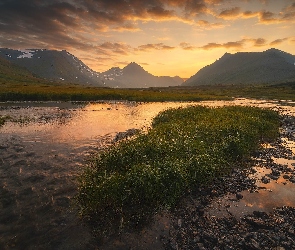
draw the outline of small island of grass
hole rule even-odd
[[[200,106],[192,106],[190,107],[166,110],[157,115],[154,119],[151,128],[145,133],[138,133],[134,139],[121,141],[106,150],[93,159],[80,178],[78,194],[76,198],[82,216],[89,219],[99,232],[107,234],[117,232],[123,228],[140,224],[162,209],[173,207],[184,194],[200,186],[212,182],[214,178],[228,174],[235,165],[242,165],[259,146],[262,141],[272,140],[278,136],[279,122],[279,116],[277,112],[265,109],[250,107],[236,107],[211,108]]]

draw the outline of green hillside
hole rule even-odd
[[[40,83],[45,81],[36,77],[30,72],[24,68],[18,66],[1,57],[0,58],[0,84],[14,84],[27,83],[25,84],[32,83]]]

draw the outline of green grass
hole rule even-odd
[[[174,206],[185,193],[199,186],[209,183],[216,177],[227,174],[236,163],[248,159],[251,153],[259,147],[261,141],[277,138],[279,125],[279,117],[277,112],[250,107],[240,107],[208,108],[200,106],[173,109],[162,112],[154,118],[152,128],[146,133],[139,133],[135,139],[124,141],[111,147],[93,159],[79,179],[79,192],[76,198],[82,216],[89,219],[100,234],[107,234],[117,232],[123,228],[140,224],[162,209]]]
[[[226,96],[222,93],[213,95],[205,92],[192,93],[188,92],[179,92],[172,89],[169,91],[163,91],[155,89],[113,89],[109,88],[87,87],[74,85],[32,84],[0,84],[0,101],[85,101],[108,100],[117,100],[140,101],[191,101],[214,100],[230,100],[231,97]]]
[[[295,100],[295,83],[287,83],[275,85],[219,86],[178,87],[158,88],[136,89],[117,89],[93,87],[89,87],[60,83],[47,82],[44,80],[34,80],[21,83],[19,81],[13,82],[1,82],[0,76],[0,101],[86,101],[109,100],[117,100],[140,101],[151,102],[156,101],[193,101],[216,100],[231,100],[235,97],[240,97],[264,99],[272,99]]]
[[[0,127],[4,125],[6,122],[7,121],[11,119],[11,117],[9,116],[0,116]]]

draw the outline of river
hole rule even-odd
[[[153,117],[161,111],[170,108],[191,105],[202,105],[216,107],[227,105],[245,105],[256,106],[274,109],[283,114],[295,115],[294,103],[289,101],[273,101],[237,99],[233,101],[225,101],[190,103],[173,102],[153,103],[122,102],[70,103],[56,102],[38,103],[33,102],[11,103],[0,103],[0,116],[9,116],[19,122],[8,122],[0,128],[0,223],[0,249],[92,249],[96,242],[92,238],[88,228],[79,220],[74,207],[72,199],[76,192],[77,178],[87,163],[88,158],[101,149],[110,145],[116,134],[133,128],[138,129],[144,129],[150,126]],[[280,205],[287,203],[295,206],[295,198],[293,194],[295,190],[295,185],[291,183],[286,186],[282,184],[272,188],[272,196],[280,197]],[[244,194],[243,202],[249,207],[258,206],[255,202],[260,199],[260,202],[267,201],[267,208],[278,206],[278,200],[274,199],[272,203],[269,195],[264,199],[256,193],[252,196]],[[283,164],[293,165],[295,160],[285,160],[280,158]],[[291,141],[288,147],[295,149]],[[269,185],[274,185],[272,181]]]

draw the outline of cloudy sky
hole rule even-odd
[[[241,51],[263,51],[273,47],[295,55],[295,0],[153,0],[149,1],[137,0],[0,0],[0,47],[19,49],[29,48],[64,49],[75,55],[94,70],[101,72],[115,66],[123,67],[132,62],[137,62],[153,75],[178,75],[186,79],[196,73],[199,69],[221,57],[225,52],[234,53]]]

